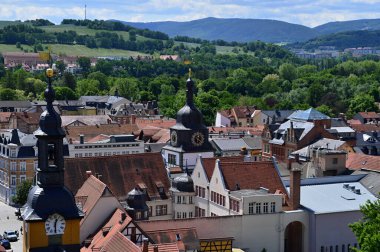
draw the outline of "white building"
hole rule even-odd
[[[79,143],[75,143],[69,144],[69,149],[70,157],[92,157],[105,156],[122,155],[129,154],[144,153],[144,142],[142,141],[135,140],[135,137],[132,135],[114,135],[108,136],[104,135],[97,141],[85,142],[83,134],[82,136],[81,134]]]

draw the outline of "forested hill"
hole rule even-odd
[[[164,32],[165,33],[172,37],[179,36],[185,36],[210,40],[219,40],[245,42],[258,40],[268,42],[288,42],[305,41],[318,35],[317,33],[310,28],[305,26],[274,20],[256,19],[244,19],[232,18],[228,19],[212,18],[206,18],[187,22],[160,22],[142,23],[124,22],[125,24],[142,29],[147,29]]]
[[[367,30],[380,30],[380,19],[360,19],[362,20],[357,20],[338,22],[331,22],[312,28],[320,34],[329,34],[348,31]]]
[[[185,36],[209,40],[216,40],[221,39],[227,41],[245,42],[258,40],[266,42],[303,42],[321,35],[325,35],[335,33],[348,31],[367,30],[380,30],[380,19],[368,19],[328,23],[312,28],[305,26],[274,20],[258,19],[245,19],[231,18],[227,19],[215,18],[206,18],[185,22],[152,22],[146,23],[124,22],[124,23],[134,27],[164,32],[172,37],[179,36]]]
[[[336,49],[340,50],[344,50],[345,48],[368,47],[380,47],[380,29],[375,31],[351,31],[321,36],[302,43],[296,43],[288,46],[294,48],[301,48],[310,50],[312,49],[316,49],[320,46],[335,46]]]

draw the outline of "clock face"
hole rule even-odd
[[[200,132],[196,132],[192,134],[191,141],[194,146],[201,146],[204,142],[205,139],[203,134]]]
[[[177,136],[177,132],[176,131],[172,131],[171,136],[171,145],[175,146],[177,143],[177,139],[178,141]]]
[[[62,216],[56,213],[50,215],[45,222],[45,229],[46,233],[48,236],[51,235],[63,234],[65,229],[65,224],[66,226],[65,220]]]

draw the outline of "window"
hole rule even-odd
[[[141,213],[142,212],[138,211],[136,213],[136,218],[137,220],[141,219]]]
[[[189,204],[193,204],[193,197],[191,196],[189,196]]]
[[[193,216],[193,212],[189,212],[189,218],[192,218]]]
[[[181,204],[181,196],[177,196],[177,203],[180,204]]]
[[[156,208],[156,216],[166,215],[167,213],[167,205],[157,205]]]
[[[332,162],[334,163],[332,164],[338,164],[338,158],[333,158]]]
[[[250,216],[252,214],[254,214],[254,202],[250,202],[249,204],[249,208],[248,208]]]
[[[11,177],[11,185],[14,186],[16,185],[16,177],[17,176],[13,175]]]
[[[268,213],[268,207],[269,203],[268,202],[264,202],[266,203],[263,203],[263,213]]]
[[[168,163],[174,165],[176,165],[176,156],[172,154],[168,154]]]
[[[149,215],[151,218],[152,214],[152,206],[149,206]]]
[[[185,204],[186,204],[186,196],[182,196],[182,203]]]
[[[12,171],[16,171],[16,162],[10,162],[10,170]]]
[[[261,214],[261,203],[256,203],[256,214]]]
[[[26,171],[26,162],[20,162],[20,171]]]
[[[20,181],[21,183],[25,181],[26,180],[26,176],[25,175],[21,175],[20,177]]]
[[[187,213],[185,212],[182,213],[182,217],[183,219],[187,218]]]
[[[232,199],[230,199],[230,209],[236,212],[239,212],[240,206],[240,202],[236,200]]]
[[[271,202],[271,207],[270,205],[271,209],[271,213],[274,213],[275,211],[275,202]]]
[[[181,212],[177,212],[177,219],[180,219],[181,217]]]

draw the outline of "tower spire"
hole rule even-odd
[[[189,69],[189,77],[188,77],[186,85],[187,85],[186,96],[186,104],[189,106],[194,106],[193,96],[194,96],[193,90],[194,86],[194,82],[192,81],[191,76],[192,72],[190,67]]]

